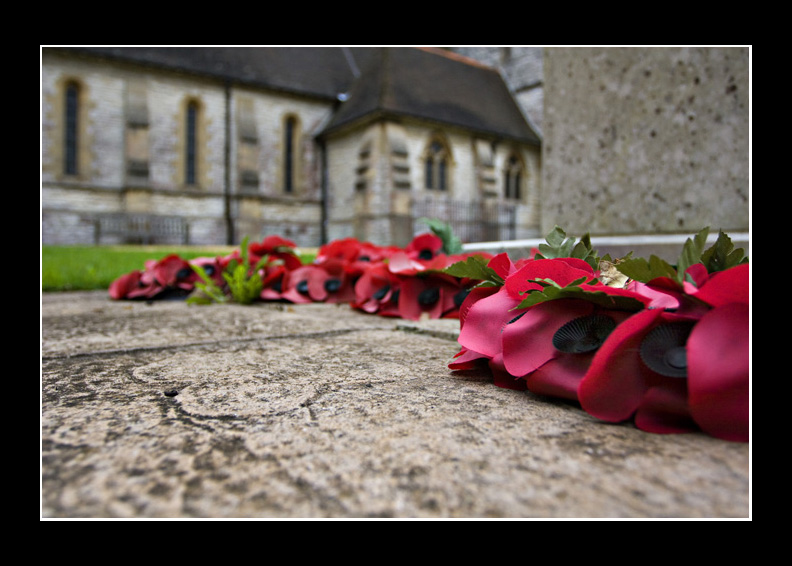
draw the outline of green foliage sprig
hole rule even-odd
[[[451,226],[437,219],[421,218],[420,221],[426,224],[432,231],[436,235],[442,240],[443,244],[442,252],[448,255],[454,255],[463,253],[463,246],[461,240],[454,234]]]
[[[215,302],[222,303],[231,301],[246,305],[250,304],[259,298],[263,287],[263,282],[259,271],[269,262],[269,255],[264,255],[251,270],[248,251],[248,244],[249,238],[245,236],[240,247],[240,253],[241,263],[233,259],[221,274],[226,283],[226,289],[220,288],[201,266],[193,265],[193,268],[203,281],[195,284],[201,292],[188,298],[188,303],[207,304]]]
[[[493,269],[487,265],[489,260],[483,256],[475,255],[469,257],[464,260],[456,262],[442,270],[443,273],[461,278],[467,278],[481,281],[480,286],[502,286],[505,280]]]
[[[565,286],[561,286],[550,279],[541,279],[529,280],[529,282],[540,285],[542,289],[534,289],[525,292],[525,297],[515,309],[522,309],[531,307],[543,302],[560,299],[582,299],[612,310],[637,311],[643,309],[643,303],[632,297],[605,293],[601,291],[592,291],[579,286],[589,279],[584,277],[571,282]]]
[[[557,226],[546,236],[546,244],[538,244],[538,253],[534,256],[538,259],[571,258],[576,258],[585,261],[594,269],[598,268],[600,260],[596,251],[593,250],[589,234],[587,233],[576,242],[574,238],[567,238],[564,230]]]
[[[742,248],[735,248],[733,243],[729,236],[720,231],[717,239],[711,247],[705,249],[709,227],[703,229],[693,237],[686,240],[676,265],[672,265],[655,255],[651,255],[648,260],[644,258],[628,258],[621,261],[616,265],[617,269],[626,276],[637,281],[645,283],[657,278],[664,277],[669,278],[681,284],[686,281],[686,272],[694,264],[702,263],[710,273],[724,270],[749,261]]]

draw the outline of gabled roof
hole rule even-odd
[[[328,133],[361,120],[383,117],[407,117],[470,129],[479,133],[539,144],[539,138],[527,122],[499,73],[494,69],[442,50],[404,47],[165,47],[45,47],[41,50],[60,50],[195,74],[216,79],[335,101],[343,93],[346,101],[340,104],[323,131]]]
[[[332,131],[344,125],[375,116],[408,117],[471,129],[480,133],[506,137],[539,145],[539,137],[529,125],[498,71],[467,59],[436,49],[385,47],[372,48],[357,80],[351,85],[347,101],[341,104],[324,131]]]

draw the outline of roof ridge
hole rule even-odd
[[[496,71],[495,68],[482,62],[465,55],[460,54],[442,47],[424,46],[416,46],[415,48],[423,51],[446,57],[469,65],[478,67],[489,70]]]

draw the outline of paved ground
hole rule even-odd
[[[495,387],[482,375],[457,376],[445,366],[458,349],[455,339],[459,321],[449,320],[414,323],[355,312],[346,305],[189,306],[182,302],[111,302],[103,292],[47,294],[42,296],[41,518],[750,518],[750,445],[724,442],[699,434],[668,436],[647,434],[627,425],[601,424],[573,405]]]

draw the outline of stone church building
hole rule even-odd
[[[245,235],[255,239],[274,233],[291,239],[303,247],[349,236],[379,244],[405,245],[414,234],[427,228],[416,220],[429,216],[450,222],[464,242],[535,237],[540,231],[538,200],[541,178],[540,140],[498,70],[444,49],[401,47],[91,47],[44,47],[41,51],[41,228],[43,244],[110,243],[237,244]]]

